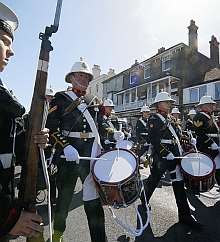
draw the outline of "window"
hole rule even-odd
[[[200,87],[199,88],[199,99],[200,101],[201,97],[207,95],[207,87],[208,86],[204,85]]]
[[[220,100],[220,82],[216,83],[215,84],[215,99]]]
[[[198,88],[194,88],[190,89],[190,103],[193,103],[198,102]]]
[[[136,100],[136,89],[135,89],[131,91],[131,102],[135,102]]]
[[[154,99],[156,97],[157,91],[157,84],[153,84],[152,87],[152,98]]]
[[[162,71],[167,71],[171,69],[171,60],[169,54],[168,56],[162,57]]]
[[[129,94],[131,93],[127,92],[125,94],[125,103],[129,103],[129,97],[130,95]]]
[[[144,69],[144,79],[146,79],[150,78],[151,74],[151,71],[150,64],[149,64],[145,66]]]
[[[130,84],[131,86],[135,86],[139,84],[140,84],[141,76],[140,70],[134,70],[130,72]]]
[[[117,97],[117,105],[123,105],[123,101],[124,93],[120,94],[118,94]]]
[[[142,100],[146,98],[146,86],[141,86],[137,88],[137,98],[138,100]]]

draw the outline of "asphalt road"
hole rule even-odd
[[[168,184],[161,182],[155,191],[150,201],[151,207],[151,220],[150,224],[141,236],[134,238],[128,234],[115,223],[107,207],[105,207],[106,227],[107,236],[109,242],[124,242],[128,241],[133,242],[208,242],[220,242],[220,198],[218,198],[220,195],[218,188],[213,188],[208,195],[214,195],[215,199],[207,198],[203,196],[199,197],[188,193],[188,199],[191,205],[192,213],[195,217],[197,219],[204,224],[204,230],[201,232],[197,232],[188,227],[178,223],[177,212],[174,195],[173,196],[172,187]],[[78,182],[74,196],[71,205],[67,222],[67,227],[64,236],[65,242],[90,242],[89,232],[86,217],[83,208],[81,200],[82,195],[80,182]],[[135,229],[136,226],[136,221],[137,221],[133,206],[130,206],[125,209],[120,209],[117,211],[120,215],[122,217],[126,216]],[[39,206],[40,213],[44,216],[46,225],[47,225],[46,207],[44,204]],[[48,226],[45,227],[45,238],[48,238]],[[148,174],[148,170],[146,168],[142,173],[146,175]],[[15,240],[21,242],[26,241],[22,238]],[[139,199],[135,204],[140,204]]]

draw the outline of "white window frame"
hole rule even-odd
[[[165,55],[167,56],[163,56],[162,59],[162,71],[165,72],[163,71],[168,71],[172,68],[171,67],[170,65],[168,68],[165,68],[165,64],[167,61],[171,61],[171,55]]]
[[[151,68],[150,64],[148,64],[144,66],[144,79],[147,79],[151,77]],[[146,74],[146,70],[149,70],[149,75],[147,76]]]

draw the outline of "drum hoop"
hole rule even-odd
[[[180,163],[180,168],[183,174],[187,174],[186,175],[194,180],[204,180],[208,178],[212,177],[215,172],[216,166],[214,160],[208,155],[203,152],[197,152],[204,155],[208,157],[209,157],[213,164],[213,170],[211,171],[212,172],[204,176],[194,176],[186,172],[182,167],[181,162]],[[196,152],[188,152],[183,155],[186,156],[187,154],[194,153],[198,153]]]
[[[98,160],[96,160],[92,165],[91,172],[94,180],[101,185],[116,186],[118,186],[120,183],[120,186],[129,181],[134,177],[134,173],[135,174],[139,175],[138,168],[138,162],[137,162],[136,163],[136,166],[133,173],[128,177],[118,182],[108,182],[102,181],[99,179],[97,177],[94,172],[94,167],[96,162],[98,162]],[[131,151],[126,149],[120,148],[118,149],[121,150],[123,150],[130,153],[134,156],[136,160],[137,161],[137,160],[137,156]],[[106,151],[98,156],[96,157],[100,158],[103,154],[116,150],[118,150],[117,148],[113,148],[115,149],[111,149],[110,151]]]

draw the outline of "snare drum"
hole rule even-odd
[[[181,169],[186,187],[192,191],[197,193],[200,192],[206,192],[210,190],[214,185],[215,180],[214,182],[215,165],[212,159],[208,157],[208,156],[204,154],[199,152],[200,153],[189,153],[185,155],[181,161]]]
[[[92,167],[92,171],[93,177],[97,187],[97,189],[102,200],[105,205],[110,205],[116,208],[126,207],[134,202],[139,196],[141,188],[140,176],[138,170],[138,166],[137,159],[133,152],[123,149],[114,149],[105,153],[100,156],[98,156],[104,160],[96,160]]]
[[[120,140],[122,141],[118,141],[116,144],[116,148],[127,149],[127,150],[131,150],[133,146],[134,145],[132,141],[126,140]]]

